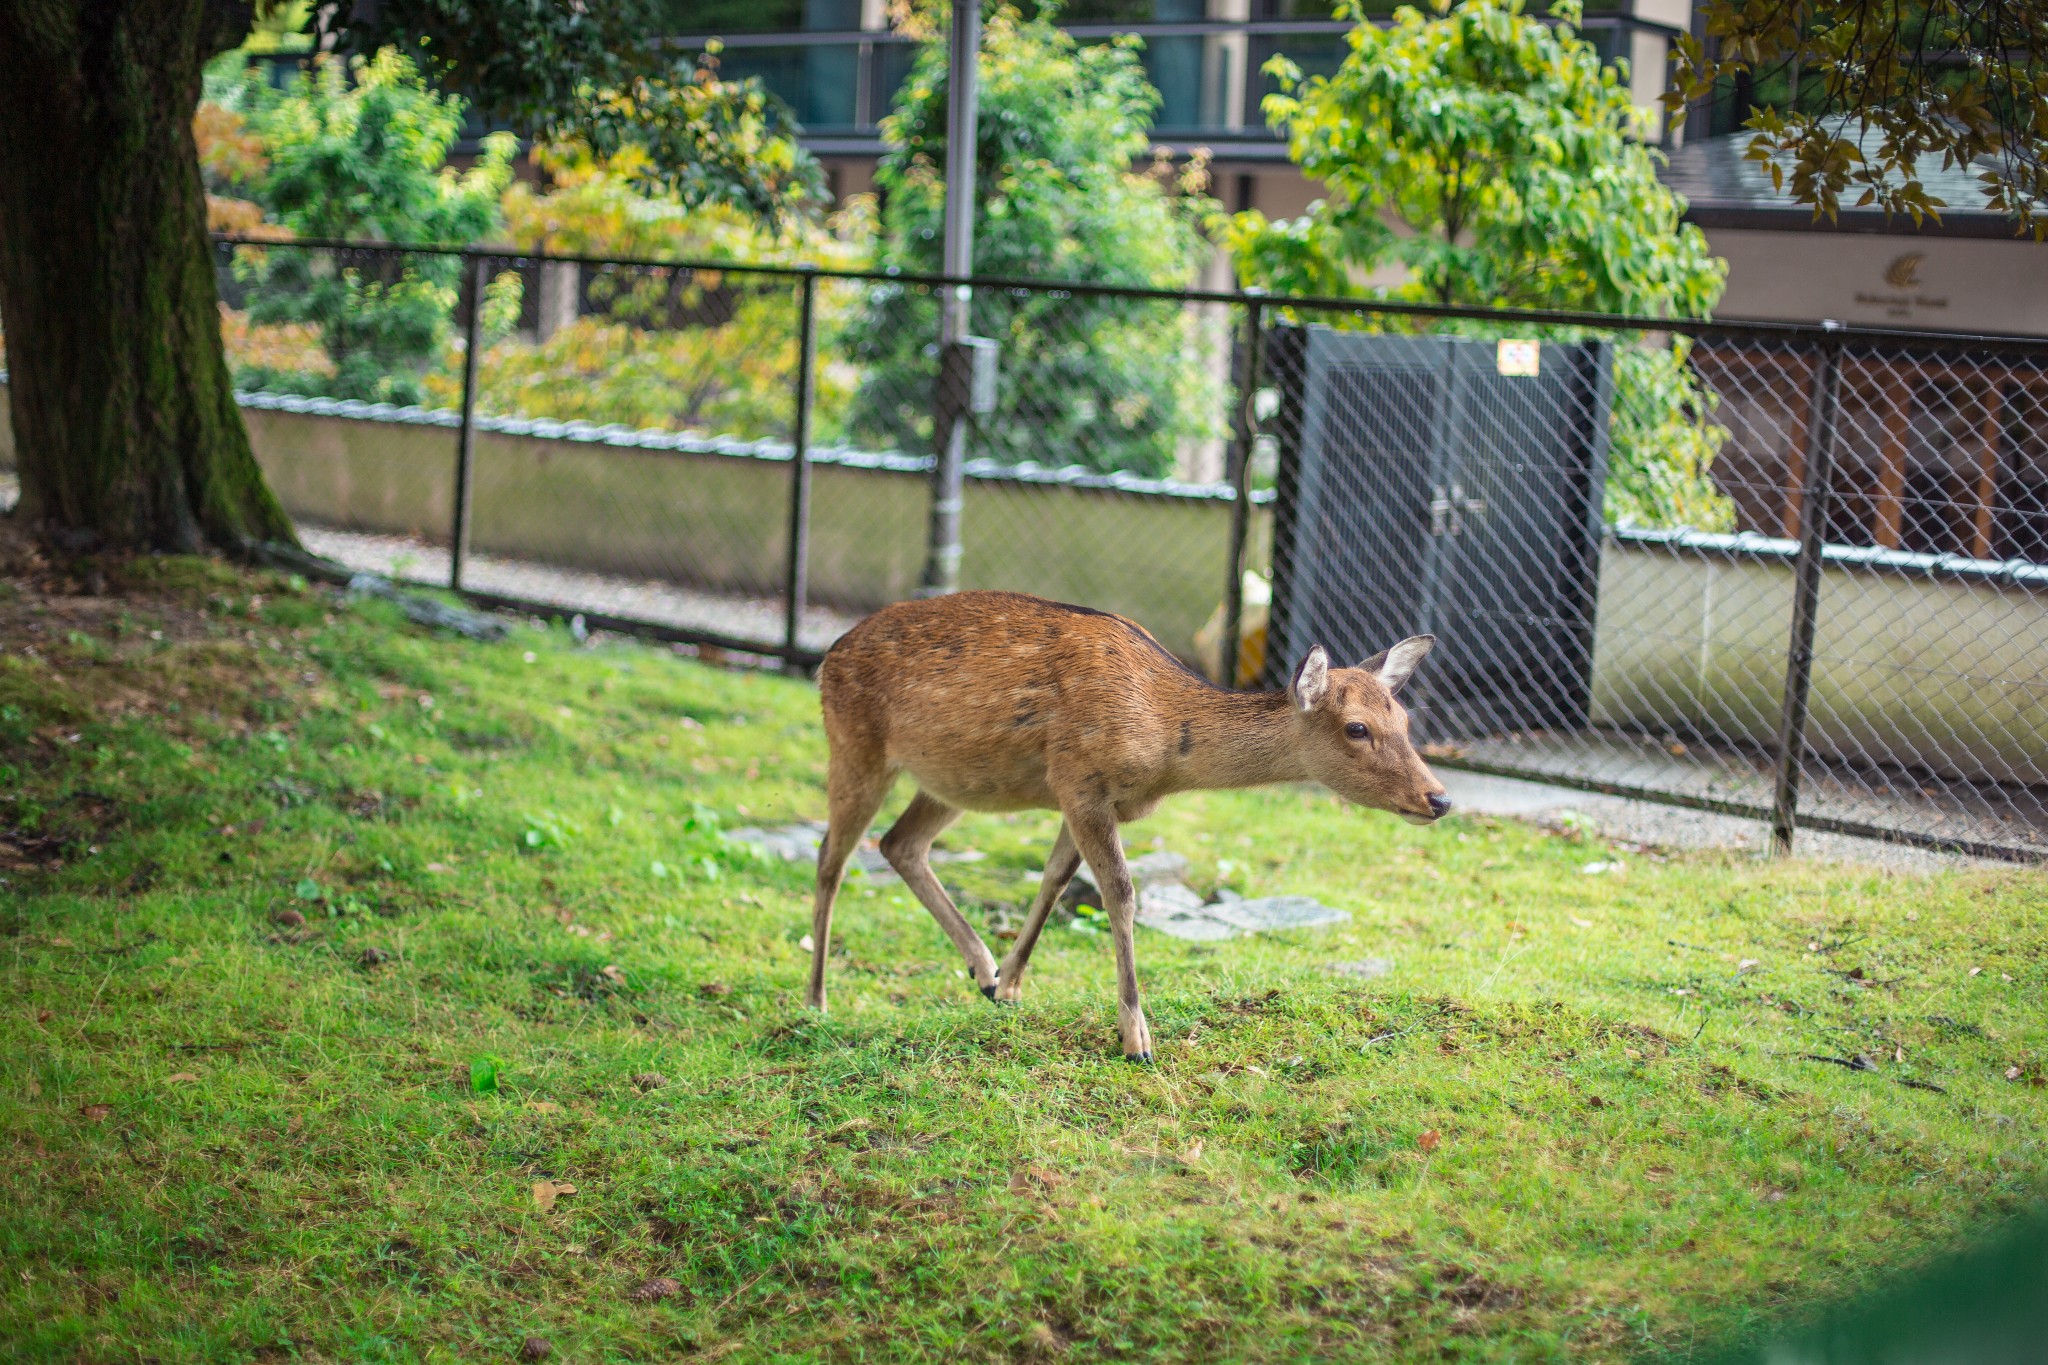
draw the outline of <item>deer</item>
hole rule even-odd
[[[1220,687],[1189,668],[1137,623],[1110,613],[1012,592],[972,591],[898,602],[863,618],[827,651],[818,675],[827,744],[828,827],[818,853],[807,1005],[824,1012],[830,923],[846,865],[901,773],[910,773],[917,792],[879,842],[879,850],[959,951],[982,994],[998,1004],[1017,1005],[1030,959],[1048,917],[1084,859],[1103,898],[1115,955],[1118,1029],[1124,1057],[1148,1065],[1155,1055],[1139,990],[1134,947],[1136,896],[1119,831],[1174,793],[1312,780],[1353,803],[1426,824],[1442,819],[1453,803],[1410,742],[1407,711],[1395,697],[1436,642],[1432,635],[1411,636],[1351,668],[1335,667],[1320,643],[1307,650],[1282,690],[1241,692]],[[1062,820],[1030,910],[1000,964],[934,875],[929,857],[935,839],[965,811],[1009,812],[1055,809]]]

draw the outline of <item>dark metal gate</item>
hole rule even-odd
[[[1425,740],[1534,727],[1583,725],[1587,719],[1611,380],[1607,345],[1365,335],[1312,326],[1276,328],[1266,346],[1280,395],[1271,669],[1282,670],[1319,642],[1348,665],[1412,633],[1437,633],[1439,648],[1414,688],[1415,731]]]

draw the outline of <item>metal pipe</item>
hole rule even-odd
[[[980,0],[952,0],[948,73],[947,140],[945,164],[946,189],[942,230],[942,270],[948,276],[969,277],[973,272],[978,134],[978,58],[981,36]],[[943,302],[941,345],[948,344],[969,333],[970,285],[951,285]]]
[[[927,561],[919,592],[921,596],[945,595],[958,590],[961,543],[962,479],[967,429],[967,379],[960,371],[964,357],[957,343],[971,332],[971,285],[961,282],[942,286],[938,370],[933,396],[935,461],[932,478]],[[952,0],[949,42],[947,145],[945,162],[946,190],[942,231],[942,272],[962,280],[972,274],[978,131],[978,59],[981,25],[980,0]]]
[[[800,283],[798,366],[793,434],[788,533],[788,559],[785,589],[785,628],[786,672],[802,672],[802,666],[796,662],[801,621],[808,594],[807,586],[811,488],[810,435],[816,355],[815,310],[816,275],[807,272]]]
[[[1828,503],[1834,457],[1841,347],[1832,343],[1824,348],[1815,377],[1809,430],[1813,432],[1801,502],[1799,551],[1795,565],[1795,584],[1780,725],[1777,740],[1778,765],[1771,818],[1771,850],[1775,857],[1789,855],[1793,848],[1808,721],[1813,658]]]
[[[1219,642],[1219,686],[1235,690],[1242,661],[1243,578],[1250,519],[1251,465],[1257,430],[1256,398],[1261,365],[1263,299],[1254,291],[1247,291],[1244,357],[1240,388],[1242,397],[1235,415],[1230,475],[1233,492],[1228,559],[1229,578],[1225,586],[1223,634]]]
[[[475,408],[481,345],[481,320],[488,261],[480,255],[470,258],[469,309],[465,325],[465,349],[451,539],[449,587],[459,591],[463,588],[463,573],[469,551],[474,480],[475,434]]]

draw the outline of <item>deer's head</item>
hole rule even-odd
[[[1287,692],[1293,708],[1295,744],[1307,774],[1349,801],[1401,815],[1412,823],[1429,824],[1448,812],[1452,803],[1410,742],[1407,712],[1395,696],[1436,642],[1431,635],[1408,638],[1352,668],[1333,668],[1322,645],[1312,647],[1295,670]]]

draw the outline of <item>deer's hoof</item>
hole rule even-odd
[[[997,1001],[997,993],[998,987],[995,985],[988,985],[980,988],[985,997],[992,1002]]]
[[[1138,1053],[1125,1055],[1125,1060],[1134,1064],[1145,1065],[1151,1065],[1155,1059],[1151,1050]]]

